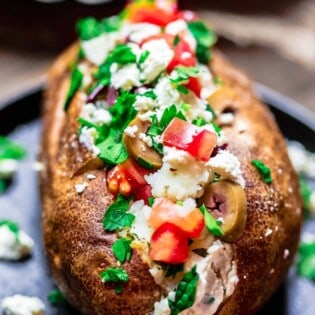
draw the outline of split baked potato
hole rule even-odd
[[[251,82],[246,75],[223,58],[219,52],[208,53],[214,41],[214,34],[191,13],[180,12],[173,6],[166,8],[148,1],[129,3],[122,20],[116,17],[99,22],[90,18],[79,23],[80,44],[75,44],[60,56],[50,70],[44,102],[42,144],[40,158],[45,167],[40,176],[44,243],[49,264],[56,283],[69,302],[83,314],[252,314],[262,306],[277,288],[286,274],[296,252],[301,220],[301,204],[297,178],[288,157],[284,140],[271,113],[256,97]],[[114,37],[123,33],[123,40]]]

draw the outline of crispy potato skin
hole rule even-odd
[[[90,158],[90,154],[79,142],[76,133],[78,126],[76,120],[84,101],[83,95],[77,93],[67,113],[62,110],[69,80],[68,64],[75,58],[77,47],[73,46],[60,56],[50,71],[43,112],[43,130],[41,160],[46,166],[41,175],[40,181],[43,210],[42,217],[44,241],[47,256],[55,281],[70,303],[84,314],[129,315],[133,314],[144,315],[152,311],[154,302],[160,299],[162,290],[155,282],[139,255],[134,251],[131,261],[124,265],[131,279],[123,287],[123,294],[117,295],[112,284],[105,284],[100,281],[99,272],[110,266],[117,265],[110,247],[115,240],[115,233],[106,233],[101,225],[105,210],[112,201],[112,196],[108,193],[106,185],[106,175],[104,170],[94,170],[73,177],[74,171]],[[270,112],[254,96],[249,79],[215,52],[211,66],[211,70],[222,79],[227,89],[221,91],[211,104],[219,113],[227,108],[234,111],[235,119],[232,125],[223,128],[229,140],[229,148],[241,161],[246,184],[247,205],[248,213],[245,232],[242,238],[233,245],[235,252],[239,282],[232,296],[223,303],[217,314],[223,315],[252,314],[266,301],[279,285],[292,262],[298,243],[301,219],[301,201],[298,192],[298,181],[287,155],[284,141]],[[265,183],[250,162],[253,159],[260,159],[270,166],[273,180],[272,184]],[[88,186],[81,195],[76,192],[74,185],[83,182],[88,182]],[[96,179],[89,181],[85,178],[87,173],[95,174]],[[264,236],[269,229],[273,230],[270,235]],[[289,251],[288,257],[285,256],[285,250]]]

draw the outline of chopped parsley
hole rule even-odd
[[[180,40],[180,37],[177,35],[176,35],[173,42],[173,47],[175,47],[179,44]]]
[[[194,21],[188,22],[188,28],[193,35],[197,42],[197,46],[196,53],[197,58],[200,63],[208,64],[210,60],[211,55],[210,48],[215,44],[216,40],[217,39],[215,34],[212,30],[207,27],[205,23],[199,20],[200,21]]]
[[[140,157],[139,156],[136,160],[140,166],[141,166],[147,169],[152,170],[154,168],[153,164]]]
[[[183,85],[179,85],[176,87],[177,91],[178,91],[182,94],[186,94],[185,95],[189,94],[189,90],[184,86]]]
[[[211,124],[213,127],[217,135],[220,136],[221,134],[221,128],[217,125],[215,123],[211,123]]]
[[[300,186],[300,190],[302,198],[303,204],[304,217],[306,218],[306,219],[310,217],[311,199],[312,193],[312,189],[310,185],[307,180],[300,176],[299,178]]]
[[[170,277],[175,277],[178,272],[180,272],[184,271],[184,265],[183,263],[179,264],[174,264],[160,263],[161,266],[165,273],[165,277],[167,278]]]
[[[96,143],[100,143],[101,142],[108,136],[109,132],[109,127],[104,124],[97,125],[81,117],[80,116],[77,120],[81,125],[80,130],[79,128],[79,133],[81,133],[82,127],[85,126],[89,128],[94,128],[98,132],[98,136],[96,140]]]
[[[209,105],[211,104],[207,104],[206,107],[206,109],[207,111],[212,113],[213,117],[214,118],[218,117],[217,116],[215,112],[211,106]]]
[[[15,233],[16,238],[18,238],[20,229],[19,230],[19,226],[15,222],[8,220],[0,220],[0,227],[6,226],[14,235]]]
[[[106,18],[99,21],[93,17],[89,17],[81,19],[76,23],[76,30],[80,39],[85,41],[88,40],[92,39],[101,35],[104,33],[116,31],[120,28],[121,22],[121,18],[118,16],[111,16],[113,17]]]
[[[130,201],[131,200],[126,198],[121,195],[118,195],[117,200],[112,204],[109,207],[105,213],[103,220],[103,226],[105,230],[110,231],[121,230],[125,227],[131,227],[132,222],[134,221],[135,217],[133,214],[127,212],[127,211],[129,207]]]
[[[69,107],[70,103],[76,92],[81,86],[82,81],[84,76],[82,72],[76,67],[75,67],[72,72],[70,80],[70,83],[67,94],[64,104],[64,111],[67,111],[68,107]]]
[[[58,305],[65,304],[67,302],[65,298],[59,289],[55,289],[55,290],[50,291],[47,297],[48,301],[53,305]]]
[[[207,124],[204,118],[203,117],[199,117],[195,119],[192,121],[192,125],[193,124],[199,127],[203,126]]]
[[[148,202],[150,207],[152,207],[154,203],[155,199],[152,195],[151,197],[148,198]]]
[[[147,58],[149,57],[150,53],[148,50],[146,50],[140,55],[139,62],[140,64],[144,63]]]
[[[129,277],[127,273],[123,268],[109,267],[108,268],[101,272],[100,271],[100,276],[103,282],[106,283],[114,283],[115,287],[115,292],[118,294],[122,293],[122,290],[121,283],[125,283],[129,281]]]
[[[199,278],[199,276],[197,272],[196,271],[196,266],[194,266],[189,272],[185,274],[184,278],[182,280],[178,285],[176,289],[175,297],[174,301],[170,299],[168,301],[169,306],[171,310],[171,315],[176,315],[183,311],[184,310],[192,306],[195,300],[196,289]]]
[[[153,90],[148,90],[142,94],[140,95],[142,96],[149,97],[147,98],[152,98],[153,100],[157,99],[157,95],[155,94]]]
[[[312,241],[304,242],[302,242],[299,246],[299,251],[297,265],[297,270],[299,275],[301,276],[309,279],[315,281],[315,240]]]
[[[272,183],[272,179],[271,175],[270,168],[263,163],[262,161],[253,159],[255,160],[251,160],[252,166],[253,164],[263,177],[264,181],[269,184]]]
[[[0,160],[7,159],[12,159],[19,160],[25,157],[26,153],[25,149],[21,146],[15,143],[8,138],[0,135]]]
[[[213,216],[210,214],[204,204],[200,208],[200,209],[204,216],[205,224],[207,228],[213,235],[218,237],[223,236],[224,236],[224,234],[221,227],[220,226]]]
[[[131,248],[130,246],[131,240],[123,238],[115,241],[112,247],[113,252],[117,260],[122,264],[127,260],[130,260],[131,256]]]
[[[174,83],[178,83],[189,80],[190,77],[195,77],[198,75],[199,71],[199,69],[195,67],[188,67],[182,66],[178,66],[174,69],[175,73],[175,77],[171,77],[170,80],[170,81]]]

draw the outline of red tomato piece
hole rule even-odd
[[[171,223],[164,223],[154,232],[151,238],[149,255],[152,260],[158,261],[171,264],[177,264],[185,262],[188,256],[188,239],[186,235],[182,231],[182,230],[175,225]]]
[[[215,133],[209,131],[196,126],[190,123],[185,121],[178,118],[173,118],[173,119],[164,131],[162,137],[163,144],[183,150],[189,153],[194,157],[199,160],[206,161],[209,159],[217,141],[217,137]]]
[[[150,173],[147,169],[140,167],[134,160],[128,159],[121,164],[117,165],[112,169],[108,172],[107,179],[108,185],[110,192],[116,196],[119,193],[127,197],[131,196],[138,189],[143,186],[147,185],[146,180],[145,182],[144,176]]]
[[[147,184],[142,186],[141,186],[136,190],[135,195],[135,200],[143,200],[146,205],[149,205],[149,201],[148,201],[151,196],[152,196],[151,187],[151,186]]]
[[[198,79],[194,77],[192,77],[188,80],[190,81],[185,85],[185,87],[194,92],[197,97],[200,97],[201,90],[201,86]]]
[[[201,233],[205,225],[204,220],[204,216],[198,208],[186,209],[182,206],[174,203],[170,200],[166,198],[157,198],[154,202],[150,216],[148,220],[148,223],[151,227],[156,228],[167,222],[171,223],[182,229],[186,236],[190,238],[197,238]]]

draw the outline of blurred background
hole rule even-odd
[[[219,48],[237,65],[241,67],[255,80],[289,96],[315,112],[315,0],[309,0],[202,0],[183,0],[179,2],[181,9],[197,10],[200,16],[206,20],[209,25],[213,26],[220,37],[218,44]],[[20,94],[45,82],[45,73],[56,56],[75,39],[74,26],[75,22],[78,18],[90,15],[98,17],[109,16],[117,13],[124,6],[126,1],[118,0],[82,0],[78,1],[64,0],[0,0],[0,104]]]

